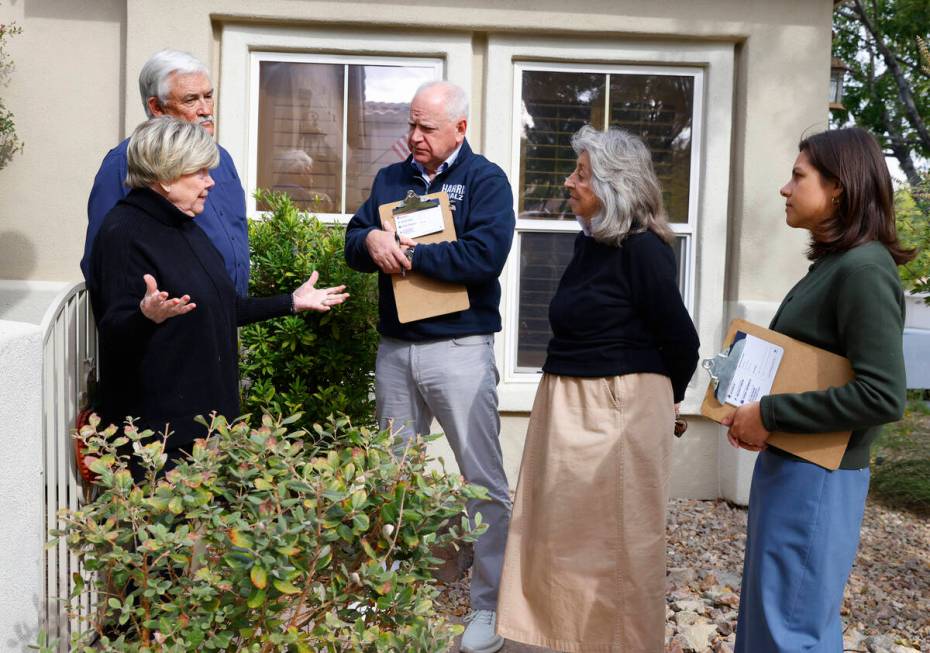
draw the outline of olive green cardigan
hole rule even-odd
[[[840,466],[843,470],[868,467],[870,446],[884,424],[901,419],[905,405],[906,387],[902,340],[905,309],[902,289],[892,257],[881,243],[871,242],[842,253],[826,256],[811,265],[809,271],[786,296],[771,323],[770,329],[848,358],[856,378],[845,385],[821,391],[769,395],[761,399],[762,420],[767,430],[797,433],[812,433],[853,430],[848,447]],[[771,451],[786,456],[795,457],[773,447]]]

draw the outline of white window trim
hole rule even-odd
[[[311,63],[345,65],[388,65],[399,66],[408,65],[434,69],[435,79],[442,79],[443,71],[443,61],[434,57],[428,58],[369,56],[259,51],[252,51],[250,55],[249,126],[249,176],[247,180],[243,180],[247,189],[247,210],[251,215],[257,212],[255,200],[251,192],[257,188],[257,173],[259,85],[260,63],[267,62]],[[346,167],[348,162],[346,147],[348,110],[348,102],[343,102],[342,127],[343,131],[342,176],[343,188],[339,189],[342,204],[345,204]],[[347,224],[353,213],[338,212],[340,213],[315,213],[316,217],[325,222]],[[348,84],[348,74],[344,78],[344,97]]]
[[[702,342],[702,356],[707,356],[722,336],[724,313],[724,290],[733,113],[734,46],[729,43],[689,43],[678,41],[631,41],[595,39],[566,39],[493,35],[488,37],[485,116],[499,116],[498,120],[485,122],[483,150],[488,158],[500,164],[513,182],[518,172],[518,154],[513,144],[520,116],[515,116],[514,105],[518,95],[516,70],[537,64],[547,70],[554,66],[590,70],[600,67],[621,73],[624,66],[632,66],[638,73],[654,66],[657,72],[673,74],[675,70],[693,71],[695,67],[703,69],[701,90],[695,84],[695,111],[693,133],[702,140],[692,143],[692,179],[689,218],[691,244],[689,260],[683,262],[691,271],[686,298]],[[518,310],[519,241],[516,237],[511,255],[501,277],[502,293],[503,335],[496,340],[496,358],[503,375],[499,389],[501,410],[522,412],[531,409],[540,375],[515,371]],[[547,220],[519,220],[519,231],[576,231],[571,221],[556,228]],[[698,413],[701,396],[692,390],[685,403],[684,412]],[[699,386],[696,374],[691,388]],[[514,190],[514,212],[518,193]]]
[[[466,89],[472,89],[472,43],[470,34],[423,30],[415,31],[365,30],[314,26],[288,27],[224,24],[221,37],[222,47],[220,74],[221,95],[218,110],[218,134],[220,143],[227,149],[235,162],[246,191],[247,215],[256,215],[255,201],[251,194],[255,187],[257,153],[254,140],[257,129],[258,65],[253,53],[274,53],[274,57],[289,56],[301,61],[300,56],[313,55],[315,62],[329,56],[333,62],[344,63],[351,57],[353,63],[395,61],[399,58],[415,59],[418,63],[431,59],[439,60],[444,70],[444,78]],[[331,214],[335,222],[346,222],[350,216]]]

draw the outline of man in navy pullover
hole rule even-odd
[[[499,440],[500,424],[496,386],[499,377],[494,358],[494,333],[501,331],[499,276],[509,253],[515,225],[511,187],[502,169],[472,151],[465,139],[468,106],[464,90],[448,82],[432,82],[422,85],[411,102],[408,139],[411,157],[380,170],[373,183],[371,195],[347,225],[345,255],[350,266],[358,271],[379,273],[379,331],[381,338],[376,365],[376,398],[378,418],[384,428],[391,423],[403,439],[428,432],[435,416],[448,439],[465,480],[488,488],[488,499],[469,504],[469,514],[480,512],[488,528],[476,544],[471,586],[471,616],[460,649],[465,653],[493,653],[501,648],[504,640],[495,633],[497,597],[511,506]],[[418,245],[381,228],[378,206],[404,198],[409,189],[420,195],[444,190],[450,197],[457,241]],[[390,276],[410,269],[438,280],[465,285],[471,306],[468,310],[403,324],[399,323]]]
[[[204,64],[186,52],[165,49],[155,53],[142,67],[139,77],[140,94],[148,118],[169,115],[200,125],[214,135],[214,91],[208,70]],[[231,156],[219,145],[220,164],[210,172],[214,182],[203,211],[195,220],[195,224],[202,229],[224,259],[226,271],[240,296],[247,295],[249,275],[249,246],[244,192]],[[96,236],[106,215],[130,190],[124,183],[127,172],[128,137],[106,155],[95,178],[88,203],[88,225],[81,267],[84,277],[88,279],[90,257]]]

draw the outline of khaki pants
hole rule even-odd
[[[546,374],[540,384],[530,419],[507,544],[498,609],[498,633],[509,639],[563,651],[657,653],[664,650],[665,604],[666,513],[669,451],[673,435],[674,411],[670,379],[658,374],[634,374],[603,378],[564,377]]]

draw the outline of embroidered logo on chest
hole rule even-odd
[[[443,184],[442,190],[448,194],[450,201],[460,201],[464,198],[465,190],[465,186],[462,184]]]

